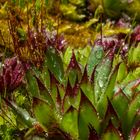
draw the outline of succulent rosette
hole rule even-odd
[[[8,92],[12,92],[13,91],[22,84],[24,79],[25,73],[25,71],[30,67],[26,64],[21,62],[18,58],[19,57],[14,56],[16,57],[8,58],[7,57],[2,65],[0,75],[0,92],[4,92],[4,91]]]

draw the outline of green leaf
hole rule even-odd
[[[62,60],[60,56],[57,51],[53,48],[49,47],[48,48],[46,52],[46,58],[45,63],[50,71],[60,83],[63,81],[64,76],[64,72]]]
[[[69,134],[75,139],[78,139],[78,111],[72,107],[70,107],[68,111],[64,114],[61,124],[62,129]]]
[[[118,69],[120,64],[118,64],[114,69],[112,72],[112,73],[109,79],[105,93],[110,100],[112,97],[113,97],[115,84],[116,82],[116,78],[118,73]]]
[[[140,86],[137,86],[135,87],[136,84],[139,83],[139,79],[135,80],[134,81],[128,82],[126,84],[120,85],[119,86],[121,87],[126,96],[127,95],[128,98],[131,98],[135,94],[135,92],[133,93],[133,89],[134,89],[134,91],[137,91],[137,92],[140,91]],[[135,87],[135,88],[134,88]]]
[[[136,134],[134,138],[134,140],[140,140],[140,129]]]
[[[132,128],[136,121],[136,116],[138,109],[139,111],[140,105],[140,94],[138,94],[140,93],[136,94],[134,98],[130,104],[128,109],[127,112],[124,123],[123,127],[123,131],[124,131],[126,138],[128,136]]]
[[[140,54],[139,56],[140,52],[140,46],[136,47],[131,47],[129,51],[128,57],[128,61],[129,65],[131,65],[135,63],[136,63],[136,64],[140,62]]]
[[[36,120],[30,116],[30,114],[24,109],[18,106],[14,103],[10,101],[6,100],[5,101],[9,106],[10,107],[12,108],[14,112],[20,119],[22,123],[28,125],[26,126],[31,127],[35,124],[33,123],[36,123]]]
[[[69,80],[68,81],[65,94],[63,101],[63,112],[66,112],[70,107],[71,106],[77,109],[79,108],[79,107],[81,96],[79,88],[79,84],[77,82],[74,87],[71,87]]]
[[[122,62],[119,67],[117,78],[118,83],[119,82],[122,82],[126,76],[127,75],[127,71],[126,64],[123,62]]]
[[[109,124],[111,120],[111,124],[112,123],[114,127],[119,128],[120,127],[120,123],[119,125],[120,121],[117,115],[117,114],[112,105],[112,104],[108,98],[107,102],[108,101],[106,113],[105,114],[102,121],[101,122],[101,132],[104,132],[107,128],[107,127]]]
[[[66,69],[67,67],[70,62],[72,54],[72,48],[70,47],[68,47],[65,52],[64,54],[63,61],[63,62],[65,66]]]
[[[102,59],[104,54],[103,47],[101,46],[95,46],[92,50],[90,55],[89,56],[87,64],[88,76],[92,76],[91,75],[95,67]]]
[[[114,96],[112,100],[112,103],[115,110],[117,114],[120,119],[120,121],[121,119],[123,124],[123,120],[126,119],[124,117],[128,109],[128,107],[129,101],[127,97],[123,92],[121,89],[114,95]]]
[[[78,124],[79,136],[80,140],[87,140],[89,136],[90,132],[89,131],[89,127],[87,126],[92,125],[92,126],[99,134],[99,129],[100,129],[99,127],[100,121],[97,115],[97,113],[95,109],[91,103],[88,99],[84,94],[82,91],[81,95],[82,94],[79,110]]]
[[[77,63],[76,57],[74,51],[73,51],[69,65],[66,72],[67,72],[66,76],[67,76],[69,80],[72,87],[74,87],[75,83],[76,85],[76,80],[79,81],[77,80],[81,80],[82,72],[78,62]]]
[[[100,100],[101,94],[105,94],[105,93],[108,83],[109,77],[111,71],[112,65],[112,60],[111,60],[107,57],[108,58],[104,58],[101,63],[100,62],[96,68],[94,79],[94,85],[95,99],[96,103]],[[113,81],[109,81],[112,83],[109,83],[110,85],[112,84],[113,86],[114,82],[113,84],[114,80],[114,78],[113,76],[111,80]],[[108,88],[110,88],[109,86]]]
[[[50,75],[47,67],[45,66],[44,66],[40,74],[40,78],[44,85],[49,91],[50,88]]]
[[[81,83],[80,86],[80,87],[85,95],[93,105],[95,105],[95,101],[94,90],[92,82],[90,81],[89,80],[87,73],[87,68],[86,66],[83,74],[82,79],[80,83]]]
[[[103,135],[102,138],[104,140],[120,140],[121,138],[119,133],[117,129],[112,125],[111,120],[106,131]]]
[[[105,94],[102,94],[99,101],[98,102],[96,106],[96,109],[99,114],[100,117],[103,118],[104,118],[107,108],[108,104],[107,97]]]
[[[54,113],[56,113],[55,110],[54,106],[50,105],[46,102],[45,101],[38,98],[33,98],[33,108],[36,119],[40,122],[39,123],[43,125],[47,130],[50,129],[53,125],[58,123],[58,122],[56,118],[57,114]]]
[[[29,71],[26,73],[27,83],[27,90],[30,94],[32,97],[39,97],[40,95],[40,93],[37,81],[33,74],[31,74],[31,71]]]

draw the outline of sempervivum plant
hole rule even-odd
[[[26,71],[28,66],[19,60],[18,57],[15,56],[15,57],[5,59],[5,60],[1,67],[0,76],[0,92],[2,93],[11,92],[13,91],[22,84],[24,79],[25,74],[25,70]]]
[[[39,69],[34,67],[27,72],[26,77],[27,86],[27,90],[32,99],[33,114],[37,121],[37,125],[31,125],[28,127],[34,127],[41,128],[40,133],[47,132],[48,136],[46,137],[49,139],[57,139],[59,136],[59,139],[90,140],[96,139],[97,140],[107,140],[111,139],[120,140],[134,139],[136,140],[140,139],[140,129],[139,131],[140,115],[139,111],[140,105],[140,86],[140,79],[133,78],[133,80],[128,80],[130,77],[123,83],[119,82],[117,85],[117,79],[121,77],[121,71],[125,69],[122,65],[123,61],[122,63],[119,59],[116,63],[115,59],[116,55],[114,50],[110,49],[109,52],[104,49],[107,43],[103,42],[105,44],[96,44],[92,49],[87,62],[86,66],[84,68],[77,62],[76,57],[74,51],[72,53],[71,59],[68,66],[64,71],[62,57],[55,48],[49,47],[47,48],[45,60],[43,66]],[[16,110],[21,116],[22,112],[19,113],[18,108],[14,108],[13,104],[10,102],[10,106]]]

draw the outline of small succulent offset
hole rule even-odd
[[[28,68],[28,66],[20,61],[18,58],[19,57],[14,56],[16,57],[8,58],[7,57],[2,65],[0,75],[0,90],[1,94],[3,92],[11,92],[13,91],[23,83],[24,78],[26,69]]]

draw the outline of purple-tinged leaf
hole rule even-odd
[[[88,127],[90,132],[88,139],[89,140],[100,140],[100,139],[96,131],[90,123]]]
[[[38,86],[40,94],[40,98],[41,98],[47,101],[50,105],[54,105],[55,102],[54,102],[51,94],[53,93],[49,90],[47,90],[49,89],[45,87],[45,86],[39,78],[35,77],[37,81]]]
[[[136,131],[138,132],[135,134],[134,140],[139,140],[140,138],[140,129]]]
[[[133,128],[135,123],[138,121],[137,118],[137,113],[140,107],[140,95],[138,92],[130,103],[129,106],[129,107],[127,111],[127,115],[126,113],[125,118],[123,125],[124,123],[123,128],[123,130],[125,134],[126,138],[127,138],[130,133],[131,129]]]
[[[52,98],[55,104],[57,101],[56,102],[57,99],[57,86],[59,82],[51,72],[50,73],[50,93]]]
[[[68,79],[67,88],[66,86],[66,91],[63,101],[62,109],[64,112],[68,110],[67,109],[71,106],[72,106],[77,109],[79,108],[81,94],[80,96],[79,84],[78,81],[76,83],[74,87],[72,88],[70,83]]]
[[[112,120],[110,120],[106,130],[102,137],[103,140],[123,140],[122,134],[115,128],[111,121]]]
[[[62,104],[62,102],[60,94],[58,87],[57,85],[57,89],[56,102],[56,109],[60,112],[61,112]]]
[[[113,107],[111,102],[110,102],[108,98],[108,105],[106,113],[104,117],[104,120],[103,118],[101,125],[102,123],[102,131],[104,131],[108,125],[110,120],[112,121],[113,125],[117,128],[121,127],[120,126],[119,122],[120,124],[120,122],[116,112]]]
[[[62,129],[63,130],[69,134],[75,139],[78,139],[78,111],[74,108],[71,106],[66,113],[65,113],[61,122],[61,126],[60,126]]]
[[[67,70],[67,75],[70,81],[71,86],[73,87],[74,86],[78,76],[78,80],[81,80],[82,73],[78,63],[75,56],[74,51],[72,52],[72,56],[69,64]]]
[[[25,75],[25,71],[23,63],[20,61],[19,61],[18,57],[12,57],[14,58],[9,58],[5,59],[2,69],[0,73],[0,91],[3,92],[6,90],[6,91],[11,92],[18,87],[23,83],[24,75]]]
[[[137,87],[139,84],[139,79],[132,81],[127,83],[123,85],[121,85],[123,91],[127,97],[131,98],[135,97],[135,93],[137,93],[139,90],[140,89],[136,89],[139,87]],[[134,93],[133,94],[133,92],[134,92]],[[137,92],[136,92],[136,91],[137,91]]]
[[[80,140],[88,140],[90,134],[89,125],[89,124],[92,125],[97,132],[98,133],[99,133],[100,125],[99,127],[100,123],[100,120],[94,107],[87,97],[86,97],[82,91],[81,92],[81,99],[79,108],[79,112],[78,123],[79,136]]]
[[[54,106],[49,104],[45,101],[41,99],[37,98],[33,98],[33,109],[36,119],[38,120],[40,124],[44,126],[44,128],[46,128],[48,130],[52,128],[54,126],[59,125],[57,124],[60,118],[56,118],[59,117],[60,117],[55,110]]]
[[[113,97],[112,102],[112,104],[118,116],[122,123],[123,123],[124,118],[125,120],[124,116],[125,116],[128,109],[129,101],[129,100],[126,95],[125,95],[121,89],[119,89],[115,94]]]
[[[87,74],[87,69],[85,66],[85,69],[80,83],[80,87],[83,92],[88,99],[89,99],[94,106],[95,103],[95,99],[94,101],[95,97],[94,94],[94,90],[91,80],[90,82]]]
[[[81,70],[77,61],[76,58],[74,51],[73,50],[70,62],[67,70],[69,71],[71,69],[78,69],[80,72]]]
[[[130,139],[136,140],[134,139],[138,140],[140,140],[136,138],[140,138],[139,130],[140,132],[139,128],[134,128],[131,130],[130,137],[129,135]]]

